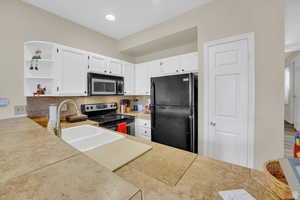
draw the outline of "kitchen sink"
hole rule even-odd
[[[106,144],[108,144],[118,140],[124,138],[124,136],[103,128],[87,125],[84,125],[80,126],[69,128],[62,129],[62,139],[69,144],[78,150],[82,152],[88,151]]]

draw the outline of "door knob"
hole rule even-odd
[[[214,122],[210,122],[210,125],[215,127],[216,125],[216,123]]]

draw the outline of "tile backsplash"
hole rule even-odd
[[[100,96],[98,97],[27,97],[27,115],[30,117],[43,117],[48,116],[48,108],[49,104],[58,104],[62,101],[66,99],[73,99],[77,104],[80,107],[81,104],[102,103],[106,103],[115,102],[119,103],[121,99],[130,99],[131,101],[135,98],[131,96],[125,96],[127,97],[121,96]],[[70,107],[67,112],[63,113],[66,115],[67,114],[72,114],[73,111],[74,113],[74,109]],[[138,102],[141,104],[143,103]]]
[[[133,98],[137,100],[137,102],[135,103],[139,104],[143,105],[143,106],[151,104],[150,103],[150,96],[137,96]]]

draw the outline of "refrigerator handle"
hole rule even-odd
[[[151,128],[155,128],[155,119],[156,121],[155,116],[156,118],[155,113],[155,84],[153,80],[151,80],[151,103],[150,107],[151,115]]]
[[[190,132],[189,130],[190,134],[190,148],[191,152],[195,152],[194,141],[194,130],[193,121],[193,117],[191,114],[189,117],[189,126]]]
[[[150,90],[151,96],[150,95],[151,101],[151,105],[155,105],[156,104],[155,101],[155,84],[153,80],[151,80],[151,92]]]

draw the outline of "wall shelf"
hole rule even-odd
[[[57,82],[56,81],[56,69],[55,71],[56,64],[57,52],[57,48],[56,44],[50,42],[36,41],[30,41],[24,43],[24,96],[54,96],[56,93]],[[42,88],[46,88],[46,95],[33,95],[37,90],[37,85],[41,85]],[[41,59],[32,59],[35,55],[37,50],[41,51]]]
[[[33,61],[38,61],[38,63],[51,63],[56,62],[54,60],[50,59],[33,59],[35,60],[31,59],[30,60],[26,60],[27,63],[31,63]]]

